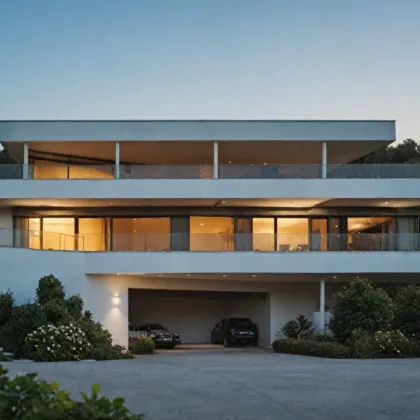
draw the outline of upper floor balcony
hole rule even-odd
[[[391,121],[36,121],[0,121],[0,140],[18,163],[0,166],[0,196],[6,198],[181,198],[209,198],[214,199],[237,198],[411,198],[420,197],[420,186],[416,180],[420,175],[420,165],[359,165],[348,163],[395,141],[395,123]]]

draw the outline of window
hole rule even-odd
[[[75,250],[75,218],[43,218],[42,241],[42,249],[47,250]]]
[[[106,231],[106,225],[107,219],[103,218],[80,218],[79,221],[78,246],[78,250],[89,251],[105,251],[106,249],[105,235]]]
[[[281,251],[304,251],[309,250],[309,224],[307,218],[277,218],[277,235],[278,249]]]
[[[170,217],[162,217],[160,218],[113,218],[113,250],[118,251],[163,251],[170,250]]]
[[[233,237],[234,227],[234,222],[232,217],[190,217],[190,251],[230,251],[234,250],[234,241]]]
[[[362,251],[367,251],[382,250],[390,248],[392,245],[393,237],[392,233],[395,232],[395,225],[393,217],[348,217],[348,246],[349,250]]]
[[[317,251],[328,251],[328,218],[313,218],[311,222],[311,249]]]
[[[274,251],[274,218],[253,218],[252,224],[253,232],[252,241],[253,239],[253,245],[252,249],[256,251]]]

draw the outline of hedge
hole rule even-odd
[[[310,340],[295,340],[281,339],[273,342],[273,348],[276,353],[281,353],[312,356],[315,357],[336,358],[340,359],[347,358],[349,354],[348,348],[341,344],[332,342],[322,342]]]

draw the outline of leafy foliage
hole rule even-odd
[[[112,346],[112,336],[101,324],[94,321],[91,313],[87,310],[83,315],[83,300],[77,295],[65,299],[65,289],[59,280],[52,275],[41,277],[36,292],[36,303],[13,307],[10,316],[5,324],[0,327],[0,346],[6,350],[14,353],[16,357],[29,357],[33,356],[38,360],[51,360],[45,354],[45,349],[40,350],[41,354],[34,352],[34,344],[24,340],[28,335],[33,333],[40,327],[45,327],[49,324],[56,327],[72,324],[74,328],[81,329],[90,345],[78,357],[93,358],[99,360],[108,360],[121,358],[123,354]],[[11,297],[4,292],[0,297],[8,303]],[[4,312],[4,319],[8,318],[9,304],[6,304]],[[69,360],[74,360],[73,356],[69,353]],[[59,360],[66,360],[60,355]]]
[[[351,337],[347,340],[346,344],[349,349],[350,356],[354,358],[365,359],[370,359],[374,357],[375,353],[375,344],[373,334],[367,331],[360,328],[358,328],[352,331]]]
[[[9,320],[12,314],[12,310],[14,302],[14,300],[13,295],[11,291],[8,291],[4,293],[0,293],[0,327],[6,324]]]
[[[357,278],[352,280],[349,286],[343,291],[334,295],[334,304],[332,310],[332,317],[330,321],[330,328],[339,343],[344,343],[351,337],[353,330],[360,328],[372,334],[379,330],[388,330],[393,320],[394,310],[393,302],[386,292],[379,288],[374,288],[372,284],[366,279]]]
[[[395,304],[396,308],[395,311],[394,328],[401,330],[406,335],[412,339],[420,340],[420,287],[418,286],[413,285],[402,288],[395,298]]]
[[[0,346],[6,351],[14,353],[16,357],[23,357],[27,356],[27,349],[25,343],[25,339],[27,335],[46,323],[45,315],[39,304],[25,304],[19,306],[13,307],[11,316],[8,322],[0,328]]]
[[[63,325],[57,327],[49,323],[48,325],[40,327],[32,333],[28,334],[25,340],[28,345],[28,350],[33,360],[40,361],[57,361],[80,360],[86,356],[91,345],[87,339],[86,335],[80,328],[73,324]]]
[[[51,274],[43,277],[39,281],[38,286],[36,290],[37,301],[40,305],[44,305],[52,301],[56,300],[60,302],[64,302],[65,296],[65,289],[63,285],[56,277]]]
[[[83,299],[78,295],[72,295],[65,303],[66,307],[69,314],[72,318],[77,320],[81,318],[84,304]]]
[[[135,338],[130,338],[129,346],[132,353],[135,354],[151,354],[154,352],[155,346],[153,340],[149,337],[139,336],[141,337]]]
[[[306,316],[299,314],[295,320],[290,320],[283,326],[282,331],[284,335],[290,339],[294,339],[301,338],[306,335],[310,334],[312,330],[312,323]]]
[[[99,385],[92,385],[90,395],[82,393],[82,401],[73,401],[68,392],[60,389],[58,384],[54,382],[50,383],[39,380],[35,373],[15,377],[11,379],[6,376],[7,371],[0,366],[0,419],[28,420],[32,419],[43,420],[89,420],[94,419],[109,420],[141,420],[144,416],[137,414],[133,414],[127,409],[123,398],[108,399],[99,395],[100,389]]]
[[[374,340],[376,347],[376,356],[379,357],[397,358],[402,357],[406,353],[410,343],[408,339],[404,335],[401,331],[377,331],[374,335]]]
[[[407,139],[397,145],[393,146],[388,146],[375,151],[353,162],[354,163],[360,163],[369,164],[382,163],[386,164],[397,163],[420,163],[420,146],[415,140],[411,139]]]
[[[276,353],[281,353],[312,356],[314,357],[337,358],[348,358],[348,348],[341,344],[332,342],[321,342],[309,340],[295,340],[281,339],[273,342],[273,348]]]

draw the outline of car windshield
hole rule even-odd
[[[246,318],[232,318],[231,321],[231,325],[238,327],[247,327],[252,326],[254,325],[252,321],[250,319]]]
[[[161,324],[149,324],[150,331],[151,330],[168,330],[161,325]]]

